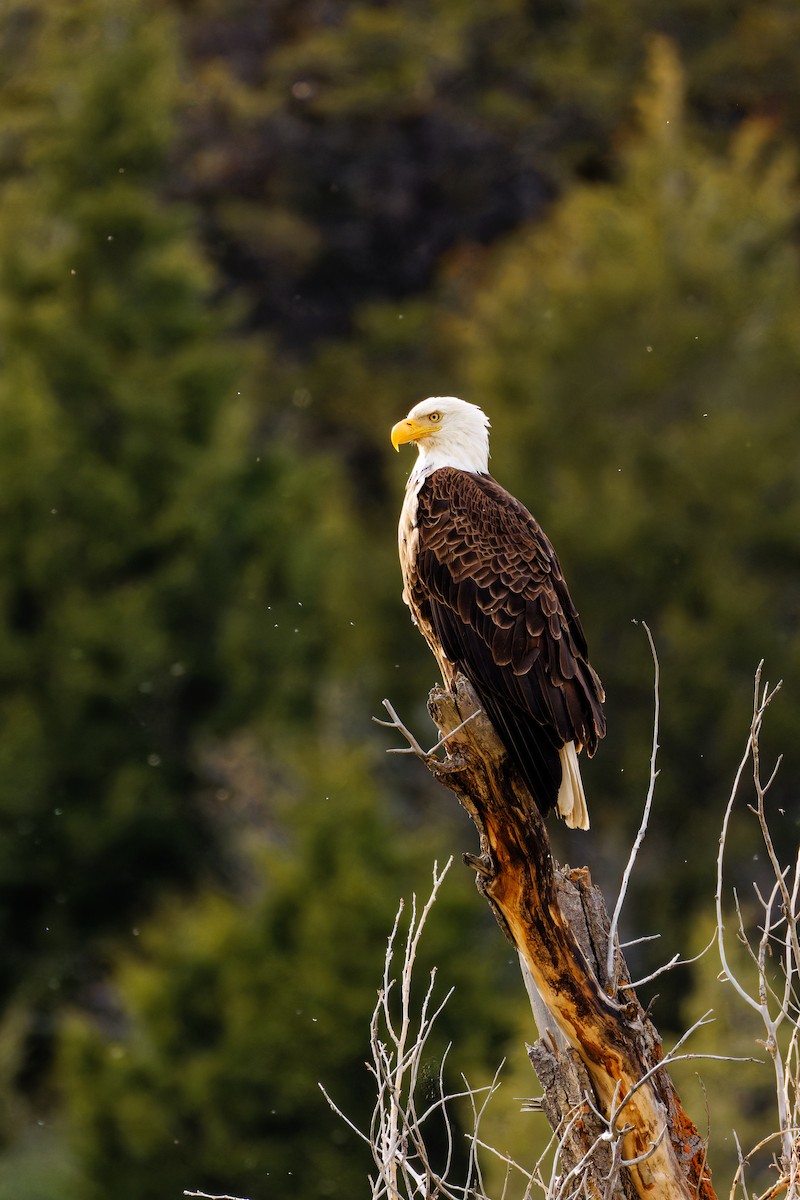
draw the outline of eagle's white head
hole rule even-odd
[[[442,467],[449,467],[477,473],[488,473],[490,421],[479,407],[454,397],[431,397],[420,402],[412,408],[407,417],[396,424],[391,433],[392,445],[399,451],[401,444],[416,443],[419,457],[414,476],[425,476]]]

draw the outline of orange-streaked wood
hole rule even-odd
[[[502,928],[518,950],[557,1029],[581,1059],[592,1083],[598,1107],[607,1116],[624,1101],[616,1126],[630,1128],[622,1135],[625,1160],[648,1157],[627,1169],[637,1196],[654,1200],[716,1200],[705,1158],[705,1149],[664,1068],[639,1085],[644,1076],[662,1060],[659,1035],[630,990],[610,997],[588,960],[559,905],[552,854],[544,821],[488,720],[481,713],[457,730],[479,707],[468,682],[459,677],[452,692],[435,688],[428,705],[442,736],[448,735],[446,763],[430,766],[439,780],[454,792],[475,823],[480,837],[481,857],[473,859],[479,888],[491,905]]]

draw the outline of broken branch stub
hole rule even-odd
[[[594,1091],[593,1102],[606,1126],[606,1141],[619,1144],[620,1183],[609,1194],[607,1176],[602,1192],[619,1197],[632,1194],[657,1200],[715,1200],[700,1136],[682,1107],[665,1068],[660,1038],[630,989],[610,996],[605,964],[609,922],[599,891],[592,886],[587,871],[557,872],[544,822],[487,718],[482,713],[463,724],[481,708],[468,682],[460,676],[452,693],[436,687],[429,696],[429,712],[446,741],[447,759],[426,762],[433,774],[454,793],[472,819],[479,834],[481,855],[464,857],[476,870],[477,884],[519,956],[559,1036],[544,1036],[530,1055],[546,1091],[545,1108],[551,1121],[558,1110],[564,1125],[573,1117],[542,1077],[559,1073],[559,1056],[565,1059],[562,1037],[581,1061]],[[630,982],[619,949],[616,976],[620,983]],[[567,1098],[575,1090],[560,1083],[560,1094]]]

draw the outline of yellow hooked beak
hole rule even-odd
[[[429,425],[407,417],[396,424],[391,431],[391,443],[398,453],[401,445],[415,442],[422,438],[430,435],[432,431]]]

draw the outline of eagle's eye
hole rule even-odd
[[[429,415],[429,420],[433,423],[438,423],[441,419],[441,414],[438,412],[434,412]]]

